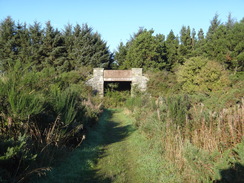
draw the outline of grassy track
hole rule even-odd
[[[132,124],[133,119],[122,110],[115,109],[117,110],[105,110],[97,126],[91,131],[84,144],[73,152],[69,157],[61,162],[60,165],[53,169],[46,177],[38,182],[54,182],[77,183],[88,182],[108,183],[112,182],[119,183],[127,183],[160,182],[165,179],[170,179],[170,175],[163,174],[163,166],[159,153],[161,152],[150,151],[150,145],[147,140],[136,131]]]

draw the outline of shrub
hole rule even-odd
[[[115,107],[120,107],[124,105],[126,101],[127,98],[131,96],[130,91],[115,91],[117,90],[112,91],[108,90],[105,95],[104,100],[104,105],[106,108]]]
[[[17,182],[20,176],[24,169],[25,171],[28,169],[28,165],[32,163],[31,162],[35,161],[37,155],[36,154],[32,154],[28,145],[27,141],[28,139],[26,135],[20,135],[16,140],[13,138],[9,138],[9,139],[3,136],[0,137],[1,140],[0,145],[0,150],[1,148],[0,155],[0,175],[1,179],[0,180],[3,182]]]
[[[210,182],[226,181],[230,176],[234,180],[242,180],[243,164],[243,129],[242,121],[244,120],[243,117],[244,100],[239,99],[237,103],[232,103],[232,105],[215,111],[213,107],[206,106],[203,104],[210,105],[208,100],[215,100],[206,95],[200,96],[173,95],[168,97],[160,97],[155,101],[148,97],[145,100],[143,97],[139,98],[139,103],[133,101],[137,98],[128,100],[128,106],[136,120],[135,124],[138,128],[140,132],[150,140],[152,151],[157,151],[161,152],[163,161],[168,162],[166,171],[172,171],[172,167],[175,171],[175,177],[183,182]],[[231,175],[235,172],[236,177]],[[152,101],[155,105],[152,106]],[[221,105],[225,106],[226,104]]]
[[[198,92],[203,92],[208,93],[212,91],[217,91],[223,89],[229,85],[230,81],[229,82],[229,77],[227,71],[225,71],[224,67],[218,63],[201,57],[194,57],[189,59],[183,64],[185,65],[180,66],[178,72],[176,73],[177,75],[177,81],[182,84],[182,89],[187,92],[189,93]]]
[[[7,167],[0,170],[0,180],[8,182],[7,179],[13,177],[12,183],[21,179],[27,181],[27,177],[35,173],[39,173],[43,171],[49,170],[49,166],[54,163],[54,159],[60,149],[67,149],[77,147],[84,139],[85,129],[97,120],[100,110],[96,108],[91,107],[84,102],[84,98],[89,95],[82,81],[78,79],[78,72],[58,74],[51,68],[45,69],[36,73],[31,66],[16,62],[12,69],[0,76],[0,136],[1,140],[0,147],[0,165],[5,162]],[[71,81],[68,79],[73,76],[77,76]]]
[[[148,71],[147,73],[149,80],[147,84],[147,90],[153,97],[166,96],[177,93],[179,93],[180,85],[177,83],[176,76],[173,72],[165,71],[160,71],[150,72]]]

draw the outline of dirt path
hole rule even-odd
[[[160,162],[159,156],[155,156],[149,149],[149,147],[145,140],[135,129],[132,124],[132,118],[124,113],[124,111],[116,109],[117,110],[106,110],[102,115],[97,126],[90,132],[84,144],[73,152],[68,158],[62,161],[58,167],[54,168],[46,177],[38,182],[51,182],[80,183],[84,182],[87,183],[91,182],[106,183],[132,183],[155,182],[160,182],[158,174],[162,166]]]

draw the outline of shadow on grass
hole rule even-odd
[[[101,116],[99,122],[93,127],[89,131],[86,139],[81,146],[70,153],[65,159],[59,160],[55,167],[53,167],[52,171],[48,172],[46,176],[43,176],[39,178],[35,177],[31,182],[40,183],[111,183],[112,180],[98,174],[99,169],[96,168],[96,164],[100,158],[104,157],[106,145],[122,141],[132,133],[135,129],[130,125],[122,126],[120,121],[124,119],[119,119],[113,116],[113,114],[119,112],[115,110],[105,110]]]
[[[106,129],[104,135],[103,133],[104,139],[104,144],[102,145],[110,145],[108,144],[119,142],[123,140],[131,134],[136,129],[130,124],[131,125],[121,126],[120,127],[121,123],[113,120],[112,116],[114,112],[115,111],[107,110],[105,111],[106,119],[108,120],[103,120],[102,124]]]
[[[99,123],[91,130],[90,131],[86,141],[81,147],[82,151],[83,160],[85,164],[89,163],[86,169],[82,172],[81,182],[92,183],[108,183],[112,182],[112,180],[107,178],[105,178],[97,173],[100,170],[93,168],[90,167],[94,165],[96,165],[99,159],[104,157],[105,155],[104,151],[105,151],[106,146],[110,144],[120,142],[133,133],[135,130],[132,125],[121,126],[121,123],[117,121],[117,119],[114,120],[113,114],[117,111],[114,110],[107,110],[109,109],[105,110],[100,118]]]
[[[244,166],[239,163],[235,163],[233,167],[223,170],[222,169],[220,173],[221,175],[221,179],[215,182],[216,183],[244,183]]]

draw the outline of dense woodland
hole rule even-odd
[[[219,169],[236,168],[236,164],[244,165],[244,143],[243,138],[244,132],[243,119],[244,73],[244,19],[237,21],[229,15],[227,21],[222,23],[216,14],[211,21],[208,32],[204,33],[202,29],[197,31],[189,26],[183,26],[178,35],[172,31],[167,35],[159,34],[155,35],[153,30],[141,28],[125,43],[120,43],[116,52],[112,53],[100,34],[96,32],[86,24],[73,26],[68,24],[63,30],[55,29],[48,21],[44,27],[38,21],[29,26],[24,23],[16,23],[10,16],[0,22],[0,149],[0,182],[25,182],[37,175],[44,175],[55,162],[55,158],[64,156],[72,149],[82,144],[86,133],[96,124],[99,115],[104,107],[127,107],[137,121],[135,125],[148,139],[152,140],[152,149],[163,151],[164,163],[168,164],[168,172],[178,171],[168,182],[209,182],[220,179]],[[107,96],[103,99],[96,98],[85,84],[91,73],[93,67],[102,67],[108,69],[127,69],[140,66],[149,78],[147,93],[139,93],[133,97],[128,97],[130,92],[116,92],[116,87],[107,92]],[[193,158],[197,154],[198,159]]]

